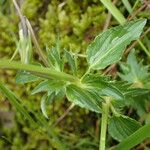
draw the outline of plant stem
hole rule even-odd
[[[102,121],[101,126],[100,141],[99,150],[105,150],[105,143],[106,139],[107,125],[108,118],[109,112],[109,99],[106,99],[106,103],[102,103]]]
[[[145,46],[139,39],[138,42],[146,54],[150,57],[150,52],[149,51]]]
[[[6,60],[1,60],[0,63],[0,68],[7,69],[20,70],[24,70],[35,74],[41,77],[41,76],[45,78],[49,79],[53,78],[52,79],[61,80],[73,82],[79,81],[77,80],[79,79],[69,74],[63,73],[65,72],[60,72],[52,69],[39,66],[32,65],[26,64],[21,63],[21,62]]]
[[[128,0],[122,0],[122,2],[129,13],[132,13],[132,9],[131,5]]]

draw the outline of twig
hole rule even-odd
[[[145,146],[150,146],[150,140],[146,141],[145,143],[141,144],[137,147],[134,149],[132,150],[143,150]]]
[[[112,71],[112,69],[113,71],[116,66],[116,64],[113,64],[109,66],[103,73],[103,75],[105,75]]]
[[[19,7],[16,1],[17,0],[13,0],[14,5],[16,9],[21,20],[23,19],[23,16]]]
[[[103,27],[103,31],[107,30],[109,26],[112,16],[112,13],[111,15],[110,10],[107,15],[107,17],[105,23]],[[113,3],[116,4],[118,0],[114,0]]]
[[[135,16],[143,10],[147,5],[145,4],[143,5],[138,9],[131,15],[128,15],[130,16],[126,19],[130,21],[131,20],[134,18],[135,18]]]
[[[28,19],[26,17],[27,22],[27,26],[31,34],[33,42],[36,48],[38,54],[41,58],[43,62],[46,66],[49,66],[49,64],[47,60],[40,47],[35,35],[32,27]]]
[[[72,103],[66,110],[63,114],[63,115],[60,116],[54,124],[53,126],[55,126],[61,122],[68,114],[74,107],[76,105]]]
[[[37,54],[41,57],[41,59],[45,65],[45,66],[49,66],[49,64],[47,60],[40,47],[35,36],[33,29],[29,21],[22,13],[16,1],[17,0],[13,0],[14,5],[17,11],[20,18],[21,22],[24,22],[24,18],[26,18],[26,24],[28,28],[31,33],[32,38],[34,45],[35,45]]]

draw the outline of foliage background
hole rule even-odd
[[[41,48],[45,51],[45,45],[53,46],[59,33],[61,47],[66,48],[76,53],[80,53],[84,54],[87,46],[94,37],[103,30],[108,12],[98,0],[57,0],[59,1],[53,0],[25,0],[22,4],[22,10],[25,15],[30,20]],[[25,150],[35,150],[33,149],[42,150],[53,149],[50,141],[47,136],[33,130],[32,125],[23,119],[9,103],[5,98],[0,95],[0,149],[9,150],[9,149],[18,150],[20,149]],[[81,109],[79,107],[75,107],[68,115],[68,116],[59,123],[54,129],[63,142],[71,148],[69,149],[84,150],[95,150],[98,148],[99,130],[99,116],[87,110]],[[19,19],[13,5],[11,0],[0,0],[0,58],[10,58],[13,54],[16,48],[16,43],[18,39],[18,27]],[[40,113],[40,102],[42,94],[34,96],[29,93],[38,83],[22,85],[15,85],[15,77],[16,73],[12,71],[0,71],[1,79],[22,99],[24,104],[28,110],[33,110]],[[49,124],[55,123],[56,120],[60,117],[70,104],[65,100],[57,99],[49,108],[49,113],[50,119]],[[143,51],[137,46],[138,59],[140,60],[144,58],[144,64],[149,64],[149,61]],[[143,17],[148,19],[148,24],[150,19],[149,10],[145,9],[135,16],[139,18]],[[117,1],[117,6],[126,18],[129,14],[121,1]],[[86,66],[86,62],[82,59],[79,63],[79,66],[83,71]],[[116,144],[117,142],[108,137],[108,145],[110,146]],[[112,18],[109,27],[118,25],[118,23]],[[137,9],[143,5],[142,3],[138,3]],[[144,39],[144,43],[149,47],[148,43]],[[132,0],[130,4],[134,5],[134,0]],[[38,58],[35,54],[34,58],[37,60]],[[112,75],[116,75],[116,71],[114,71]],[[128,112],[128,108],[125,111],[126,114]],[[134,113],[132,115],[136,117]]]

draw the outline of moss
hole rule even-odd
[[[93,38],[98,31],[101,31],[102,23],[104,20],[105,14],[101,12],[103,12],[103,7],[98,5],[94,3],[90,6],[88,6],[88,2],[80,2],[80,4],[72,0],[67,0],[67,1],[58,5],[53,5],[55,4],[52,0],[52,3],[48,5],[48,10],[46,13],[45,18],[40,18],[40,24],[39,35],[40,43],[44,46],[43,44],[54,45],[56,39],[57,33],[56,35],[57,31],[60,35],[60,36],[62,47],[66,47],[69,48],[74,51],[79,52],[85,51],[85,49],[91,38]],[[90,39],[87,38],[90,37]]]
[[[36,19],[39,14],[38,13],[39,8],[41,7],[43,2],[40,0],[25,0],[22,6],[22,9],[25,15],[25,17],[26,15],[28,19],[33,20],[31,19]]]

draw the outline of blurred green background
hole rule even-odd
[[[41,47],[44,53],[46,45],[50,46],[54,46],[59,33],[61,47],[69,49],[76,53],[80,53],[84,54],[87,46],[94,37],[103,30],[108,13],[105,7],[101,4],[99,0],[27,0],[20,0],[23,14],[29,19],[35,32],[36,36]],[[0,93],[0,150],[10,150],[8,149],[17,150],[53,150],[55,146],[52,143],[47,135],[33,129],[32,125],[21,116]],[[99,132],[99,116],[96,114],[84,109],[80,109],[79,107],[75,107],[60,123],[53,128],[57,134],[56,136],[60,138],[62,142],[70,148],[70,150],[98,150]],[[18,28],[19,18],[11,0],[0,0],[0,58],[10,58],[16,50],[16,44],[18,40]],[[15,80],[16,72],[5,70],[0,70],[0,74],[1,80],[21,98],[28,110],[32,110],[42,115],[40,111],[40,101],[43,94],[30,95],[31,91],[37,84],[36,82],[31,84],[21,85],[16,85]],[[53,124],[65,111],[69,107],[70,103],[65,99],[64,100],[58,99],[49,108],[49,115],[50,117],[49,124]],[[117,6],[126,18],[129,14],[121,1],[117,1]],[[148,19],[150,18],[149,11],[146,9],[137,15],[138,18],[143,17]],[[108,145],[111,146],[117,143],[108,136]],[[109,27],[118,25],[117,21],[112,18]],[[79,63],[80,67],[84,69],[87,64],[83,61]],[[145,58],[145,54],[139,50],[138,53],[140,59],[144,56]],[[131,5],[136,1],[132,0]],[[138,8],[143,4],[139,3]],[[35,55],[35,60],[39,58]],[[146,64],[148,60],[144,60]]]

